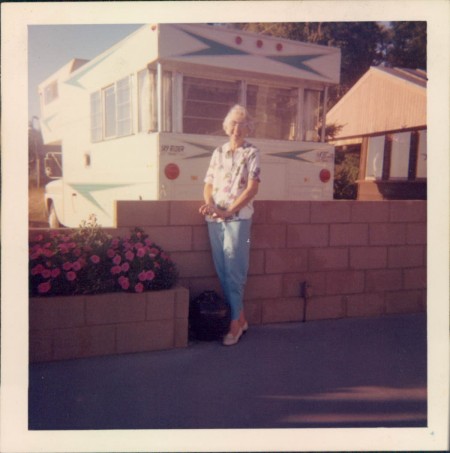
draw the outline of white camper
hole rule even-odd
[[[91,61],[74,60],[39,85],[41,104],[41,128],[45,144],[61,145],[62,176],[47,185],[45,197],[51,228],[61,225],[76,227],[94,213],[102,226],[115,226],[115,200],[201,200],[203,181],[212,151],[227,140],[222,129],[222,122],[230,107],[237,103],[245,105],[255,120],[256,130],[248,140],[260,148],[262,159],[262,182],[257,199],[274,200],[324,200],[333,198],[334,147],[325,143],[323,122],[328,87],[340,82],[340,49],[249,33],[221,26],[190,24],[162,24],[144,26]]]

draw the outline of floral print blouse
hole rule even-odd
[[[223,209],[227,209],[241,194],[247,186],[249,179],[260,181],[260,154],[258,149],[250,143],[246,142],[232,153],[229,142],[214,150],[204,182],[213,186],[212,196],[214,201],[217,206]],[[253,210],[253,201],[251,201],[229,220],[246,219],[252,218]],[[214,219],[207,218],[208,222]]]

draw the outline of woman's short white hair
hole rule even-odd
[[[240,121],[247,123],[247,126],[250,131],[254,131],[254,124],[252,119],[247,109],[243,105],[236,104],[230,109],[223,122],[223,128],[226,134],[229,135],[231,134],[232,128],[231,122],[234,121],[236,116],[238,117]]]

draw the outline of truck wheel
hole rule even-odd
[[[53,203],[50,204],[48,219],[48,223],[50,228],[59,228],[62,226],[61,225],[57,217],[56,210]]]

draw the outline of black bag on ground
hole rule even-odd
[[[214,291],[205,291],[196,298],[190,301],[189,312],[189,320],[192,336],[196,339],[204,341],[212,341],[221,339],[228,331],[231,319],[231,311],[229,305]]]

